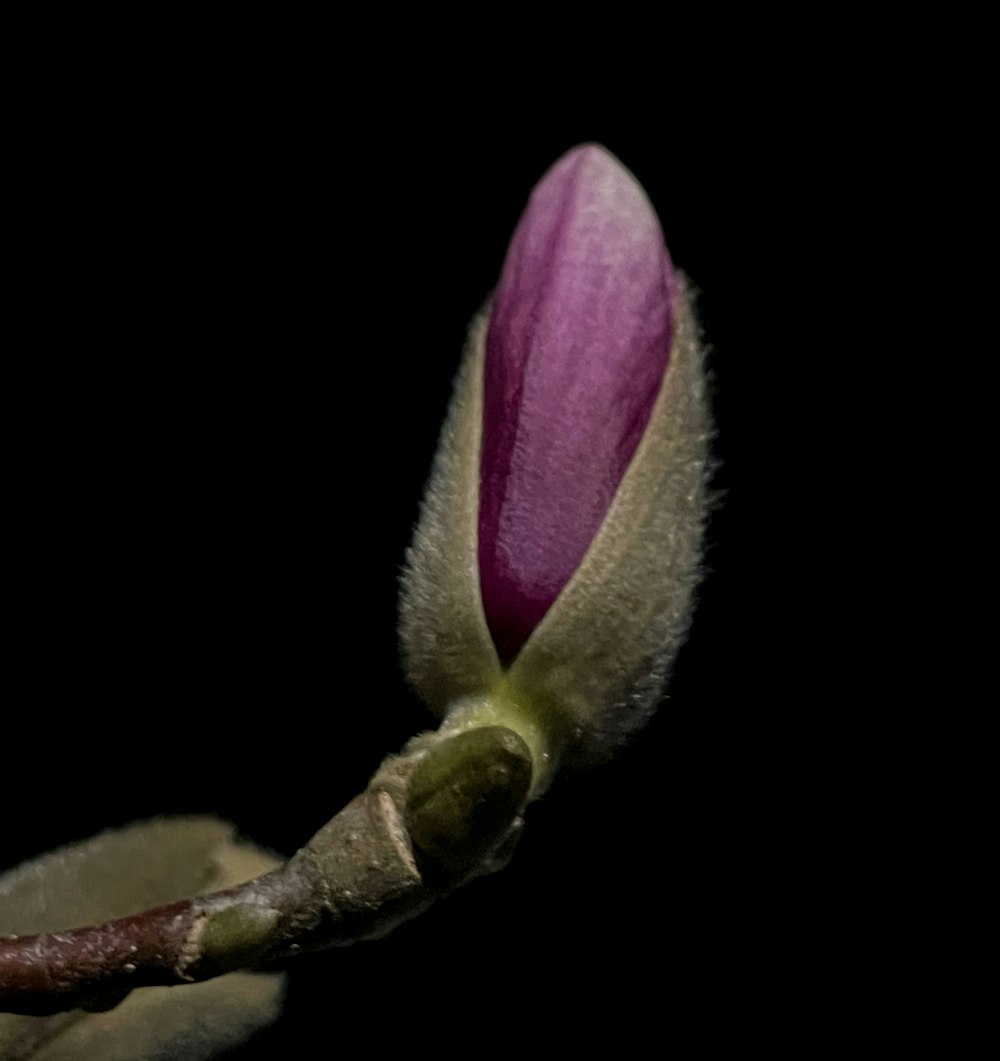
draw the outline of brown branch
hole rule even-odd
[[[105,1009],[116,1004],[137,986],[191,984],[241,967],[265,965],[305,952],[381,936],[469,878],[494,869],[517,834],[531,776],[531,760],[524,742],[510,730],[489,726],[442,741],[435,736],[416,740],[405,755],[388,760],[363,793],[354,799],[282,867],[242,885],[85,928],[0,940],[0,1011],[45,1015],[72,1008]]]

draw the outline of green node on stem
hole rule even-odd
[[[406,823],[413,843],[426,855],[450,869],[460,868],[479,860],[504,838],[527,801],[532,778],[532,758],[526,743],[517,733],[503,726],[485,726],[459,733],[433,744],[415,768],[408,785]]]

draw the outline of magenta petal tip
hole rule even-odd
[[[486,345],[479,521],[479,566],[484,613],[501,659],[510,662],[544,616],[579,565],[606,516],[617,488],[645,431],[667,367],[673,336],[677,283],[655,211],[635,178],[604,148],[589,143],[572,149],[554,164],[533,191],[513,237],[493,303]]]

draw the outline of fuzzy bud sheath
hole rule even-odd
[[[512,240],[492,304],[474,321],[404,575],[401,602],[401,638],[407,678],[443,723],[442,734],[484,725],[505,725],[522,735],[535,758],[534,796],[545,790],[556,770],[606,758],[649,717],[662,694],[668,670],[685,633],[698,572],[705,507],[708,424],[702,357],[684,279],[674,271],[655,212],[635,178],[602,147],[586,144],[563,155],[536,186]]]

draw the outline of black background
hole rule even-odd
[[[811,251],[794,189],[826,160],[788,145],[795,129],[765,121],[737,99],[706,117],[670,112],[661,127],[601,117],[544,121],[541,132],[491,114],[439,128],[425,116],[352,118],[220,94],[197,105],[165,96],[111,106],[64,104],[64,120],[23,164],[32,186],[17,210],[28,237],[18,252],[18,353],[3,403],[8,406],[6,622],[2,866],[131,819],[176,812],[218,812],[260,843],[290,854],[362,787],[380,760],[431,722],[400,677],[395,629],[397,582],[469,320],[496,282],[507,242],[532,185],[562,152],[582,140],[602,141],[638,176],[659,212],[673,259],[695,285],[712,368],[719,502],[709,528],[706,581],[665,701],[652,723],[612,765],[559,785],[529,811],[521,848],[503,874],[474,884],[384,941],[302,960],[293,973],[284,1019],[238,1056],[273,1057],[337,1024],[366,1026],[384,1048],[440,1035],[440,1014],[480,1024],[498,1044],[524,1042],[533,1017],[546,1037],[614,1033],[625,1047],[676,1026],[706,1035],[776,1020],[789,998],[806,999],[832,915],[813,906],[816,884],[834,872],[812,846],[828,811],[810,782],[831,717],[806,712],[807,665],[799,653],[803,613],[791,604],[801,543],[824,518],[804,502],[814,459],[797,426],[813,417],[824,378],[804,353]]]

